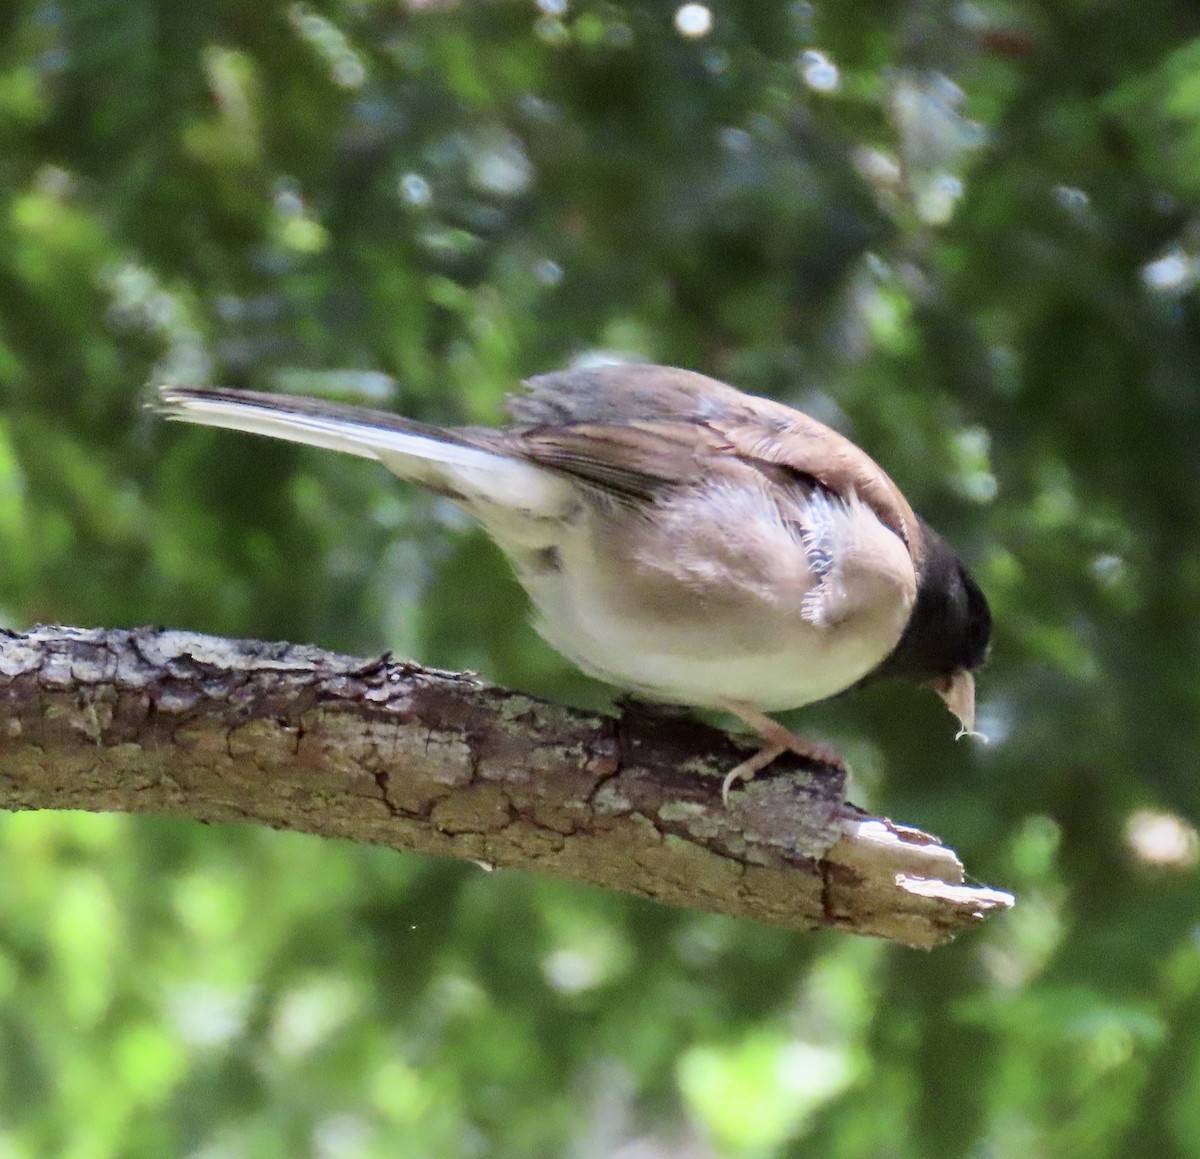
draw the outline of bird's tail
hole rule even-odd
[[[567,499],[564,480],[504,450],[500,437],[485,431],[441,428],[389,413],[302,397],[219,388],[162,387],[159,391],[159,410],[169,419],[224,428],[291,441],[377,460],[397,475],[474,508],[491,507],[542,518],[558,513]]]

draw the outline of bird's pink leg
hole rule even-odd
[[[841,773],[849,772],[843,757],[830,747],[795,733],[744,701],[722,701],[721,707],[736,716],[752,729],[766,742],[763,748],[733,768],[725,777],[722,786],[722,800],[727,806],[729,790],[737,780],[749,781],[760,771],[785,752],[790,752]]]

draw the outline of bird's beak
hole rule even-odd
[[[987,737],[975,730],[975,682],[973,673],[966,669],[960,669],[947,677],[942,677],[931,682],[931,686],[941,697],[950,711],[960,722],[960,728],[955,740],[967,735],[986,742]]]

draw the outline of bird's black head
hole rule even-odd
[[[916,599],[909,621],[901,638],[891,653],[871,675],[921,681],[941,680],[961,671],[973,672],[982,666],[986,658],[991,635],[992,619],[986,597],[946,541],[926,525],[922,524],[924,550],[919,573]]]

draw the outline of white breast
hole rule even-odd
[[[796,707],[828,697],[856,683],[882,661],[900,638],[915,599],[915,578],[907,548],[863,503],[825,504],[820,508],[822,561],[813,561],[795,527],[783,526],[774,507],[740,491],[733,499],[722,495],[714,512],[712,495],[682,497],[678,510],[658,511],[650,525],[618,523],[594,512],[571,527],[558,527],[553,552],[538,567],[514,553],[514,562],[538,612],[537,629],[550,644],[592,675],[650,698],[678,704],[714,707],[727,700],[742,700],[767,711]],[[830,571],[829,553],[839,564]]]
[[[827,698],[851,686],[877,666],[892,648],[845,633],[833,634],[805,623],[797,614],[794,622],[775,621],[775,643],[754,650],[738,649],[727,624],[719,622],[700,623],[689,633],[651,631],[614,617],[602,606],[574,598],[560,589],[555,591],[540,590],[533,594],[539,611],[536,627],[547,642],[593,676],[657,701],[701,707],[720,707],[723,701],[741,700],[768,712],[797,707]]]

